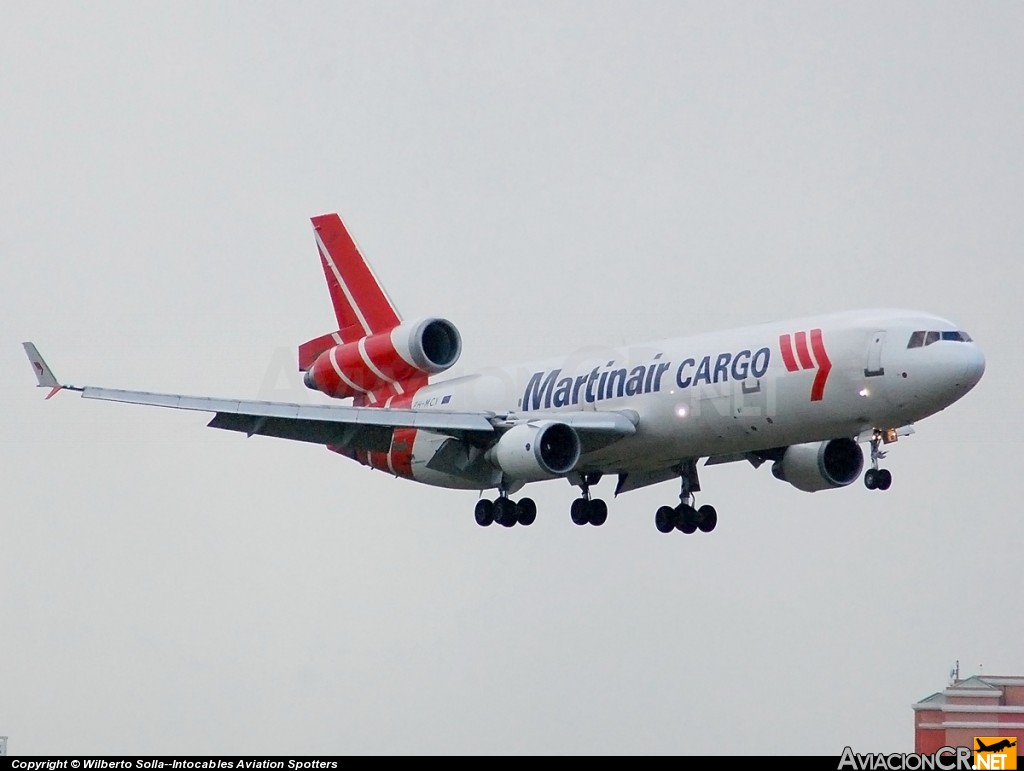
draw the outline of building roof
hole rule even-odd
[[[998,698],[1003,696],[1003,686],[1024,686],[1024,676],[1001,676],[975,675],[962,680],[953,681],[944,691],[934,693],[912,705],[913,710],[932,710],[941,709],[948,704],[948,698],[980,697]]]
[[[971,689],[1000,690],[990,682],[991,678],[985,678],[979,675],[976,675],[963,680],[956,681],[947,688],[947,691],[954,690]]]
[[[934,709],[940,707],[945,701],[945,695],[939,691],[912,705],[914,709]]]

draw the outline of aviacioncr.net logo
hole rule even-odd
[[[855,753],[848,745],[844,749],[838,765],[838,771],[849,769],[853,771],[967,771],[972,768],[972,749],[965,747],[942,747],[933,754],[907,753]]]
[[[1017,741],[1015,737],[974,737],[975,746],[974,751],[975,757],[973,769],[980,769],[1002,771],[1015,771],[1017,767]]]

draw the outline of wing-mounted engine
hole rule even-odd
[[[795,445],[788,447],[781,458],[772,465],[772,472],[775,477],[803,491],[811,492],[850,485],[859,477],[864,464],[863,451],[854,439],[844,438],[821,442]]]
[[[457,329],[450,321],[440,318],[428,318],[416,322],[404,323],[388,331],[366,336],[351,342],[336,344],[330,335],[310,342],[299,348],[300,368],[305,370],[304,382],[306,386],[337,398],[364,397],[374,401],[373,393],[395,388],[400,393],[402,384],[423,384],[428,376],[445,371],[455,364],[461,353],[461,337]],[[326,346],[317,352],[312,346]]]
[[[581,455],[581,443],[578,433],[571,426],[556,421],[539,421],[516,425],[504,433],[498,441],[487,453],[486,458],[508,477],[516,481],[529,482],[555,478],[573,471]]]

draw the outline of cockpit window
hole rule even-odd
[[[961,331],[914,331],[911,336],[907,346],[909,348],[916,348],[930,345],[940,340],[958,342],[972,342],[972,338],[965,332]]]
[[[941,339],[948,341],[971,342],[970,336],[961,331],[945,331],[941,333]]]
[[[907,347],[910,348],[923,347],[926,333],[925,331],[915,331],[911,336],[910,340]]]

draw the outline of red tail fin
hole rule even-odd
[[[337,214],[327,214],[312,218],[316,241],[343,342],[352,342],[367,335],[392,329],[401,322],[400,316]]]
[[[306,371],[318,355],[334,345],[356,341],[370,334],[389,331],[401,323],[401,317],[337,214],[332,213],[311,218],[315,237],[330,295],[339,327],[338,331],[311,340],[299,347],[299,369]]]

